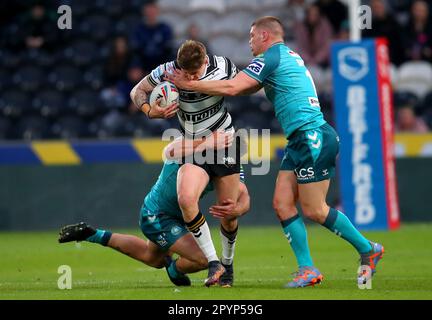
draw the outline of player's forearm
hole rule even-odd
[[[240,94],[240,92],[235,85],[235,82],[231,80],[212,80],[208,81],[196,81],[192,82],[190,90],[195,91],[201,92],[209,95],[222,96],[234,96]]]
[[[143,108],[144,104],[147,104],[148,102],[148,96],[146,92],[139,87],[139,84],[138,84],[131,90],[130,95],[131,99],[136,107],[140,110],[144,112]]]
[[[149,83],[148,77],[150,77],[148,75],[142,79],[139,83],[134,86],[130,93],[130,97],[136,107],[140,110],[148,115],[151,108],[148,102],[148,94],[153,90],[153,86]]]
[[[203,140],[178,139],[176,139],[167,146],[165,150],[165,155],[167,159],[174,160],[180,159],[183,157],[189,156],[195,152],[203,150],[202,149]]]

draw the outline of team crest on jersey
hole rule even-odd
[[[264,67],[265,65],[263,61],[258,60],[254,60],[248,65],[247,69],[254,73],[254,74],[259,75]]]
[[[175,236],[180,234],[182,230],[181,229],[179,226],[176,225],[172,227],[171,230],[171,234]]]

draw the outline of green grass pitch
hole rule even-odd
[[[166,275],[164,269],[153,269],[113,250],[99,245],[84,242],[79,244],[71,243],[61,245],[57,243],[57,232],[6,232],[0,233],[0,299],[205,299],[388,299],[432,299],[432,224],[405,224],[400,230],[389,232],[365,232],[366,237],[384,244],[386,252],[378,267],[378,271],[373,281],[371,290],[358,290],[355,276],[358,265],[358,255],[350,245],[320,226],[308,226],[311,251],[316,265],[324,275],[324,282],[318,286],[301,289],[283,289],[283,285],[291,278],[290,273],[295,271],[296,265],[294,257],[287,241],[283,235],[280,227],[240,227],[235,260],[235,288],[203,287],[203,281],[207,272],[191,274],[192,286],[187,288],[177,288],[172,285]],[[72,290],[61,290],[57,288],[58,270],[59,265],[69,265],[72,269]],[[213,228],[213,238],[220,253],[219,233]],[[137,229],[129,232],[139,235]]]

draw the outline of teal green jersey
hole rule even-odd
[[[309,71],[306,67],[302,58],[283,43],[276,43],[265,52],[253,59],[246,69],[243,70],[246,74],[261,83],[264,87],[267,98],[271,101],[275,109],[276,116],[282,127],[287,138],[297,129],[304,130],[309,130],[319,127],[325,123],[312,77]]]
[[[177,173],[180,165],[174,162],[166,161],[159,176],[157,181],[153,186],[145,198],[144,204],[150,212],[162,212],[169,215],[182,217],[181,209],[178,204],[177,195]],[[213,182],[210,182],[203,191],[201,197],[214,190]],[[240,181],[244,183],[244,173],[243,168],[241,168],[240,177]]]

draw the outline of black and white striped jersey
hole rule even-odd
[[[179,89],[180,101],[179,110],[177,114],[182,132],[185,136],[196,136],[207,135],[218,129],[227,129],[232,128],[232,119],[227,109],[224,97],[220,96],[212,96],[202,93]],[[237,68],[228,58],[221,56],[208,56],[208,64],[205,73],[198,81],[232,79],[237,73]],[[179,68],[175,61],[170,61],[159,66],[150,73],[148,79],[151,84],[156,86],[164,80],[164,72],[173,69]]]

